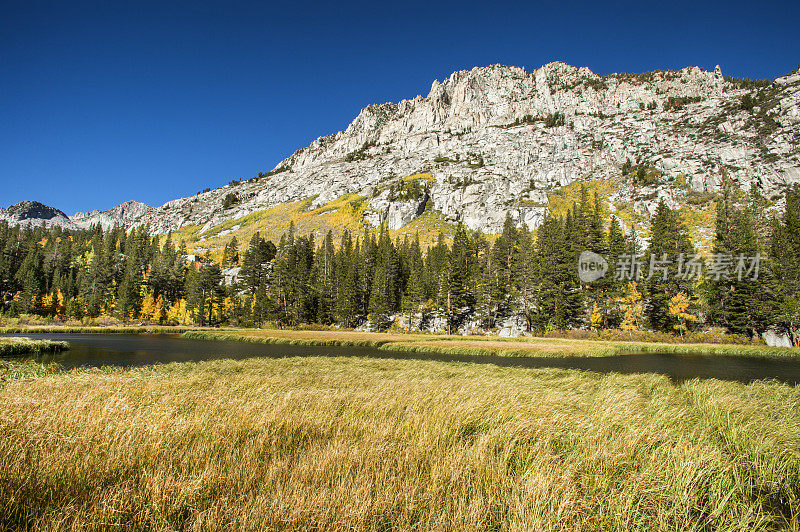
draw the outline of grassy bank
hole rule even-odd
[[[381,333],[345,331],[312,331],[249,329],[220,331],[194,330],[185,332],[181,335],[186,338],[217,340],[230,340],[280,344],[376,346],[387,351],[395,349],[423,353],[439,353],[477,356],[491,354],[505,356],[545,357],[562,356],[609,356],[640,352],[697,353],[755,356],[786,357],[800,356],[800,352],[787,348],[776,348],[762,345],[710,344],[675,344],[553,338],[503,338],[495,336],[456,336],[417,334]]]
[[[530,337],[506,338],[495,336],[450,336],[439,334],[399,333],[384,333],[338,330],[248,329],[226,328],[212,329],[204,328],[151,326],[105,327],[88,327],[28,326],[0,329],[0,333],[105,334],[180,334],[183,338],[214,340],[227,340],[294,345],[347,346],[372,346],[387,350],[395,349],[423,353],[438,353],[460,355],[488,355],[537,357],[570,356],[609,356],[641,352],[696,353],[769,357],[800,357],[800,349],[770,347],[762,344],[675,343],[564,338],[554,337]]]
[[[88,326],[36,325],[34,326],[22,326],[0,327],[0,334],[50,333],[55,334],[145,334],[149,333],[154,334],[179,334],[193,329],[188,327],[150,326]]]
[[[60,369],[56,363],[42,363],[30,358],[24,359],[14,359],[0,360],[0,385],[5,384],[11,381],[36,379],[45,376],[59,373]]]
[[[68,349],[69,345],[67,342],[43,340],[33,340],[29,338],[21,337],[15,337],[11,338],[0,338],[0,357],[10,357],[28,355],[34,355],[51,354]]]
[[[181,364],[135,369],[80,370],[5,384],[0,390],[0,529],[267,529],[271,528],[464,530],[689,529],[749,530],[798,529],[800,512],[800,388],[764,382],[749,384],[696,380],[677,385],[658,375],[603,375],[573,371],[520,369],[420,361],[320,358],[306,359],[260,359]]]

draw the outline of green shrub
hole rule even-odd
[[[664,111],[672,110],[676,111],[681,110],[688,104],[700,102],[704,99],[699,96],[684,96],[680,97],[670,96],[664,106]]]
[[[563,114],[559,112],[555,112],[547,115],[545,119],[545,126],[549,128],[560,126],[563,126],[565,123],[565,118]]]
[[[226,195],[224,199],[222,204],[223,210],[227,210],[239,202],[239,198],[237,194],[231,192]]]
[[[752,112],[756,104],[756,99],[749,92],[741,97],[740,102],[739,108],[748,112]]]

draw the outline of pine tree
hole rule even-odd
[[[449,333],[457,324],[455,320],[457,312],[465,308],[472,309],[475,302],[474,288],[471,277],[473,270],[474,256],[472,252],[470,239],[463,224],[459,223],[454,234],[452,246],[448,255],[447,282],[447,309],[448,329]]]
[[[125,245],[124,272],[117,290],[117,312],[124,323],[129,319],[137,317],[140,313],[142,301],[142,293],[143,272],[146,267],[146,252],[145,248],[149,243],[146,234],[142,231],[133,230]]]
[[[680,258],[687,260],[694,256],[694,250],[688,236],[688,231],[675,210],[669,208],[662,198],[658,205],[651,226],[651,243],[645,256],[645,263],[648,269],[646,284],[647,302],[645,306],[645,313],[652,327],[664,331],[672,331],[676,321],[669,313],[669,301],[680,292],[691,293],[692,280],[685,277],[685,272],[678,271],[681,266]]]
[[[273,243],[262,238],[257,231],[251,238],[242,261],[239,276],[245,288],[253,294],[266,279],[268,275],[268,264],[276,257],[277,249]],[[232,259],[234,256],[230,250],[228,253]],[[281,246],[284,247],[288,244],[284,241]],[[238,252],[236,256],[238,261]]]
[[[202,264],[198,269],[191,269],[187,277],[187,309],[194,313],[195,320],[200,326],[214,322],[215,309],[219,308],[225,296],[225,292],[221,285],[222,281],[220,266],[206,259],[206,264]]]
[[[769,288],[762,272],[750,272],[754,261],[759,260],[763,253],[756,230],[756,223],[753,217],[754,213],[750,206],[735,204],[738,198],[733,191],[733,185],[724,178],[721,197],[717,200],[715,238],[713,252],[715,261],[728,265],[728,272],[714,275],[706,280],[710,310],[710,321],[726,327],[729,332],[753,336],[766,329],[773,321],[775,312],[774,305],[764,298]],[[750,195],[750,199],[757,197]]]
[[[607,239],[608,247],[607,257],[609,270],[605,277],[606,284],[603,297],[599,302],[603,316],[603,328],[618,327],[622,319],[617,303],[622,296],[625,289],[625,283],[620,272],[618,276],[618,265],[620,265],[620,257],[626,253],[627,245],[619,220],[616,216],[612,216],[609,226]]]
[[[520,305],[520,310],[526,322],[526,330],[530,332],[533,325],[535,301],[535,288],[537,280],[537,262],[538,256],[535,251],[534,239],[530,231],[523,227],[518,233],[518,242],[513,259],[513,273],[515,292],[519,295]]]
[[[333,233],[329,230],[322,244],[315,254],[315,276],[317,280],[317,285],[315,291],[319,299],[319,303],[316,320],[321,323],[328,324],[335,322],[336,288],[336,284],[337,273],[335,269],[336,264],[335,255],[335,250],[333,242]]]
[[[349,231],[345,231],[341,239],[341,243],[336,258],[337,285],[336,306],[336,313],[337,321],[347,327],[352,327],[360,320],[361,296],[359,289],[359,281],[361,277],[359,269],[361,263],[360,250],[356,243],[355,247]]]
[[[773,317],[779,328],[783,330],[790,335],[793,345],[800,346],[800,186],[796,185],[787,191],[785,212],[781,220],[777,221],[774,225],[771,247],[771,258],[769,270],[773,279],[769,286],[774,290],[776,306],[776,311]]]
[[[223,255],[222,263],[222,267],[225,268],[235,266],[239,263],[238,241],[234,235],[230,241],[225,245]]]
[[[536,278],[537,282],[536,299],[536,311],[534,317],[535,327],[540,330],[551,328],[564,328],[567,324],[563,295],[564,286],[568,281],[569,274],[564,260],[566,256],[566,246],[563,223],[561,219],[552,216],[547,218],[539,228],[537,234]]]
[[[33,313],[37,314],[42,313],[42,302],[40,296],[44,290],[43,273],[43,257],[41,249],[36,241],[28,241],[27,246],[28,250],[15,275],[15,280],[21,292],[17,306],[18,312],[23,313]]]

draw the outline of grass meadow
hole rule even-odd
[[[549,369],[525,369],[428,361],[314,357],[308,358],[226,360],[125,369],[82,369],[61,373],[27,360],[10,361],[13,376],[0,386],[0,530],[281,530],[800,530],[800,388],[762,380],[748,385],[712,380],[694,380],[676,384],[663,376],[605,374]]]

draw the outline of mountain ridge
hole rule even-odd
[[[630,219],[649,215],[661,198],[674,206],[718,189],[723,170],[743,189],[754,185],[780,209],[780,192],[800,178],[800,71],[767,82],[726,78],[719,67],[710,72],[693,66],[676,71],[599,75],[586,68],[554,62],[528,72],[520,67],[493,65],[455,72],[443,81],[434,80],[427,96],[366,106],[344,130],[318,138],[278,163],[272,170],[250,179],[168,202],[159,207],[136,207],[82,214],[71,217],[80,226],[117,222],[131,227],[148,223],[155,234],[196,226],[199,234],[230,221],[291,202],[309,201],[308,209],[321,209],[348,194],[361,199],[358,214],[364,224],[387,223],[392,230],[402,228],[427,211],[437,211],[449,222],[463,221],[469,228],[498,233],[507,214],[533,229],[549,214],[552,195],[576,182],[591,180],[611,183],[609,195],[604,199],[612,213],[624,209]]]
[[[37,227],[42,226],[52,227],[53,226],[59,226],[68,229],[77,229],[77,227],[64,212],[56,208],[41,203],[37,201],[25,200],[5,208],[0,207],[0,220],[4,220],[11,225],[20,225]]]

